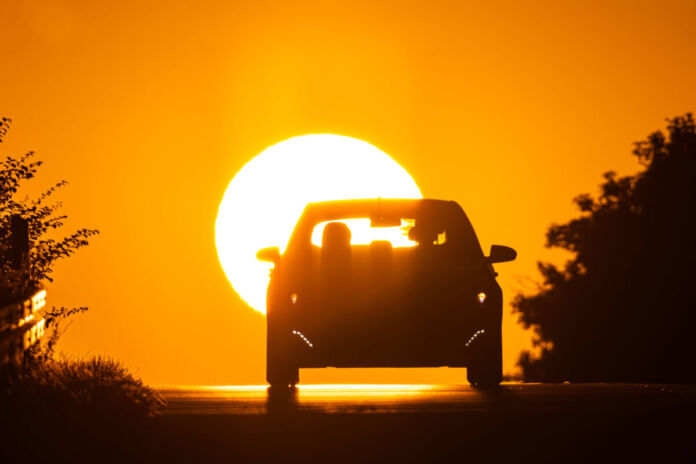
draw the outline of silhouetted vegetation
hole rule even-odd
[[[39,289],[47,282],[51,282],[54,265],[58,260],[69,257],[79,249],[89,244],[89,238],[99,233],[96,229],[83,228],[58,240],[52,236],[63,226],[67,215],[57,213],[62,206],[61,202],[49,203],[55,193],[68,183],[64,180],[59,181],[33,199],[27,196],[17,199],[26,183],[35,177],[43,162],[33,160],[35,153],[30,151],[18,157],[7,156],[0,164],[0,305],[17,302]],[[61,333],[60,324],[70,317],[89,308],[83,306],[70,308],[64,307],[54,307],[46,312],[46,328],[50,330],[43,346],[29,352],[30,356],[39,356],[44,360],[52,358],[54,353],[54,347]],[[17,216],[26,220],[28,231],[28,247],[19,264],[12,259],[11,240],[12,222]],[[0,144],[4,141],[12,121],[7,118],[0,118]]]
[[[537,264],[543,279],[536,294],[516,296],[513,305],[521,323],[535,330],[534,343],[541,349],[540,357],[524,352],[518,361],[527,380],[694,382],[696,378],[692,364],[696,356],[696,346],[692,339],[696,321],[696,307],[692,293],[696,283],[696,274],[693,269],[696,258],[696,223],[693,210],[696,203],[696,132],[692,114],[668,120],[667,135],[660,131],[637,143],[633,153],[643,168],[636,175],[620,177],[613,171],[605,173],[598,197],[584,193],[573,200],[582,214],[566,223],[550,225],[546,237],[546,247],[558,247],[574,253],[574,257],[562,266],[545,263]]]
[[[4,456],[13,456],[26,462],[133,462],[143,445],[143,436],[150,419],[157,413],[164,403],[159,395],[132,375],[116,361],[98,356],[87,359],[32,359],[20,375],[5,377],[0,396],[0,429],[4,431],[1,440]]]
[[[57,459],[98,458],[104,447],[123,451],[114,454],[122,458],[134,451],[133,441],[139,428],[163,406],[163,400],[155,391],[146,386],[115,360],[99,357],[78,360],[55,356],[55,346],[63,331],[61,324],[76,314],[85,311],[87,307],[54,307],[45,311],[47,333],[43,339],[25,352],[23,369],[16,370],[7,365],[0,377],[0,430],[4,431],[2,441],[4,450],[19,452],[23,458]],[[42,161],[33,161],[34,153],[29,152],[17,158],[9,156],[0,162],[0,305],[22,301],[52,279],[53,266],[60,259],[69,257],[77,250],[88,245],[90,238],[97,234],[97,230],[83,228],[61,239],[53,238],[54,233],[63,226],[66,216],[58,213],[61,203],[48,203],[55,192],[67,184],[61,180],[34,199],[27,197],[17,200],[26,182],[34,177],[42,165]],[[13,217],[27,220],[29,245],[18,264],[10,244]],[[11,121],[3,117],[0,121],[0,144],[7,133]]]
[[[40,287],[46,281],[51,281],[54,264],[60,259],[68,257],[81,248],[88,245],[89,238],[97,234],[99,230],[83,228],[61,239],[51,237],[52,233],[62,227],[67,216],[57,213],[63,203],[49,203],[55,193],[68,183],[62,179],[34,199],[26,197],[17,201],[16,197],[26,182],[35,177],[43,162],[33,160],[35,153],[30,151],[16,158],[8,156],[0,163],[0,254],[3,258],[0,262],[0,301],[5,303],[23,298]],[[29,249],[23,266],[16,268],[7,257],[12,216],[19,216],[27,220],[29,232]],[[3,117],[0,121],[0,144],[8,130],[12,120]]]
[[[32,361],[22,376],[15,379],[9,394],[10,400],[8,408],[18,413],[28,414],[33,419],[40,417],[46,418],[46,411],[64,420],[69,420],[86,427],[99,427],[107,417],[108,423],[114,425],[141,422],[155,415],[162,404],[161,397],[135,377],[117,361],[101,357],[93,357],[86,359],[71,360],[67,358]]]

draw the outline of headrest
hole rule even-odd
[[[324,228],[322,235],[322,248],[327,248],[332,249],[350,247],[351,236],[351,232],[348,226],[342,222],[329,222]]]

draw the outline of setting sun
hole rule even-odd
[[[269,147],[246,164],[231,181],[220,205],[216,223],[216,244],[220,262],[232,286],[245,302],[258,311],[265,313],[266,289],[272,264],[256,260],[256,252],[263,247],[278,246],[282,252],[286,246],[294,225],[307,203],[342,199],[385,198],[421,198],[421,192],[409,173],[388,155],[369,143],[350,137],[328,134],[317,134],[294,137]]]

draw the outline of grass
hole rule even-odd
[[[20,458],[25,457],[35,461],[53,461],[67,459],[74,461],[104,461],[104,459],[139,461],[138,456],[148,424],[164,406],[163,399],[117,361],[102,356],[82,359],[53,359],[38,356],[30,359],[22,372],[4,373],[0,395],[0,428],[9,431],[0,438],[0,442],[7,440],[4,448],[13,450]]]

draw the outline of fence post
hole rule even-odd
[[[16,214],[11,216],[10,252],[10,263],[13,269],[21,269],[25,267],[29,249],[29,238],[28,221],[19,215]]]

